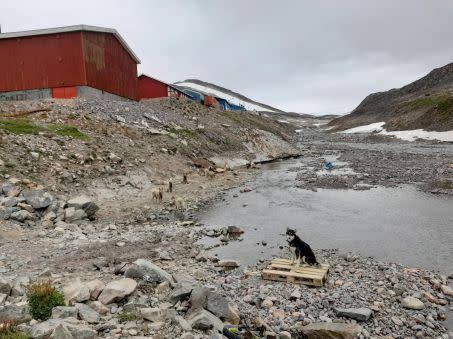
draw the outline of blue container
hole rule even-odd
[[[200,103],[202,103],[204,98],[203,94],[200,93],[195,91],[184,89],[183,88],[183,92],[189,95],[193,101]]]

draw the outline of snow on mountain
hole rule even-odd
[[[204,94],[210,95],[218,97],[225,99],[231,103],[237,105],[243,105],[246,110],[253,111],[265,111],[269,112],[282,113],[283,111],[276,109],[272,107],[252,100],[242,95],[221,87],[219,86],[204,82],[199,80],[194,80],[191,79],[175,83],[176,86],[195,90]]]

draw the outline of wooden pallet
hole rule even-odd
[[[328,271],[330,266],[327,264],[323,264],[319,267],[310,266],[305,264],[298,267],[291,265],[291,261],[287,259],[274,259],[266,269],[262,271],[262,278],[266,280],[281,281],[290,283],[303,284],[311,286],[321,287],[326,280]]]

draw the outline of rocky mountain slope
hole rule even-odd
[[[192,89],[201,92],[205,94],[209,94],[223,98],[234,104],[243,105],[247,110],[254,111],[252,110],[261,111],[278,112],[283,113],[283,111],[279,109],[273,107],[253,100],[243,95],[233,91],[217,85],[207,82],[202,81],[197,79],[188,79],[183,81],[174,83],[177,86],[183,88]]]
[[[342,130],[378,122],[386,122],[385,128],[388,130],[405,130],[424,129],[434,131],[447,131],[453,129],[453,62],[447,65],[433,70],[429,74],[418,80],[399,89],[394,89],[384,92],[374,93],[366,97],[354,111],[347,115],[333,120],[330,124],[338,130]]]

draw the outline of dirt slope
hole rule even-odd
[[[403,130],[422,129],[438,131],[445,131],[453,129],[453,63],[445,66],[435,69],[424,77],[410,84],[399,89],[393,89],[386,92],[382,92],[374,93],[365,98],[355,110],[347,115],[333,120],[330,125],[335,127],[336,130],[342,130],[354,127],[382,121],[386,122],[385,128],[388,130]]]

